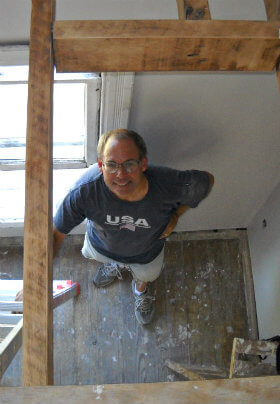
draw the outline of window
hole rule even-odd
[[[79,178],[85,168],[97,161],[96,151],[98,136],[100,106],[101,78],[98,74],[90,73],[81,74],[54,74],[53,136],[54,146],[53,150],[54,164],[54,172],[53,179],[54,187],[53,198],[54,211],[58,202],[64,195],[75,180]],[[24,190],[25,174],[24,170],[26,138],[28,79],[28,66],[10,66],[8,67],[0,67],[0,108],[1,112],[0,129],[0,236],[6,236],[12,227],[16,226],[14,234],[21,234],[16,230],[17,225],[22,226],[24,214]]]
[[[54,168],[63,168],[86,167],[96,161],[96,151],[99,117],[100,92],[101,78],[95,73],[72,74],[55,74],[54,81],[53,144]],[[28,67],[24,66],[0,67],[0,108],[1,112],[0,129],[0,168],[5,170],[10,169],[20,169],[24,168],[26,134],[28,79]]]

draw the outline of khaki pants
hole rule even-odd
[[[163,266],[164,252],[164,247],[158,256],[154,260],[147,264],[140,264],[136,263],[128,264],[122,263],[114,260],[101,254],[95,250],[91,244],[87,233],[86,233],[83,247],[81,251],[84,257],[89,259],[93,259],[100,262],[105,263],[113,262],[118,264],[122,268],[127,268],[132,272],[134,279],[139,281],[146,282],[151,282],[157,279],[161,272]]]

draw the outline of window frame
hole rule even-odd
[[[101,96],[101,78],[99,74],[95,73],[91,73],[89,74],[85,73],[83,78],[79,78],[74,74],[68,78],[60,76],[60,78],[54,78],[54,83],[84,83],[85,85],[85,119],[86,131],[85,142],[84,159],[53,159],[53,169],[85,168],[96,162],[97,156],[96,150],[99,133],[99,120]],[[25,160],[12,160],[6,159],[4,160],[0,160],[0,170],[25,170]],[[2,80],[0,85],[17,84],[28,84],[28,80]]]

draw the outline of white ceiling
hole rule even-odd
[[[214,173],[216,180],[215,186],[211,194],[198,208],[188,212],[178,226],[179,230],[190,230],[247,227],[280,181],[280,135],[279,126],[280,98],[275,74],[243,73],[141,73],[136,75],[130,122],[130,127],[144,136],[149,147],[149,157],[152,162],[163,164],[182,169],[204,169]],[[176,0],[57,0],[57,19],[177,19]],[[0,43],[16,43],[28,41],[30,6],[30,0],[1,0],[0,29]],[[212,19],[239,19],[266,20],[266,15],[263,0],[209,0]]]

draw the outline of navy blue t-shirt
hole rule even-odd
[[[121,200],[111,192],[104,182],[103,174],[98,170],[98,165],[94,163],[82,176],[71,189],[58,208],[54,220],[55,227],[62,233],[67,234],[76,226],[86,219],[86,229],[92,246],[100,253],[114,260],[126,263],[149,263],[159,254],[164,244],[164,240],[159,238],[164,231],[172,215],[180,205],[186,205],[194,209],[207,194],[209,189],[209,177],[206,172],[194,170],[188,171],[181,171],[165,167],[149,165],[145,173],[149,186],[147,194],[142,200],[132,202]]]

